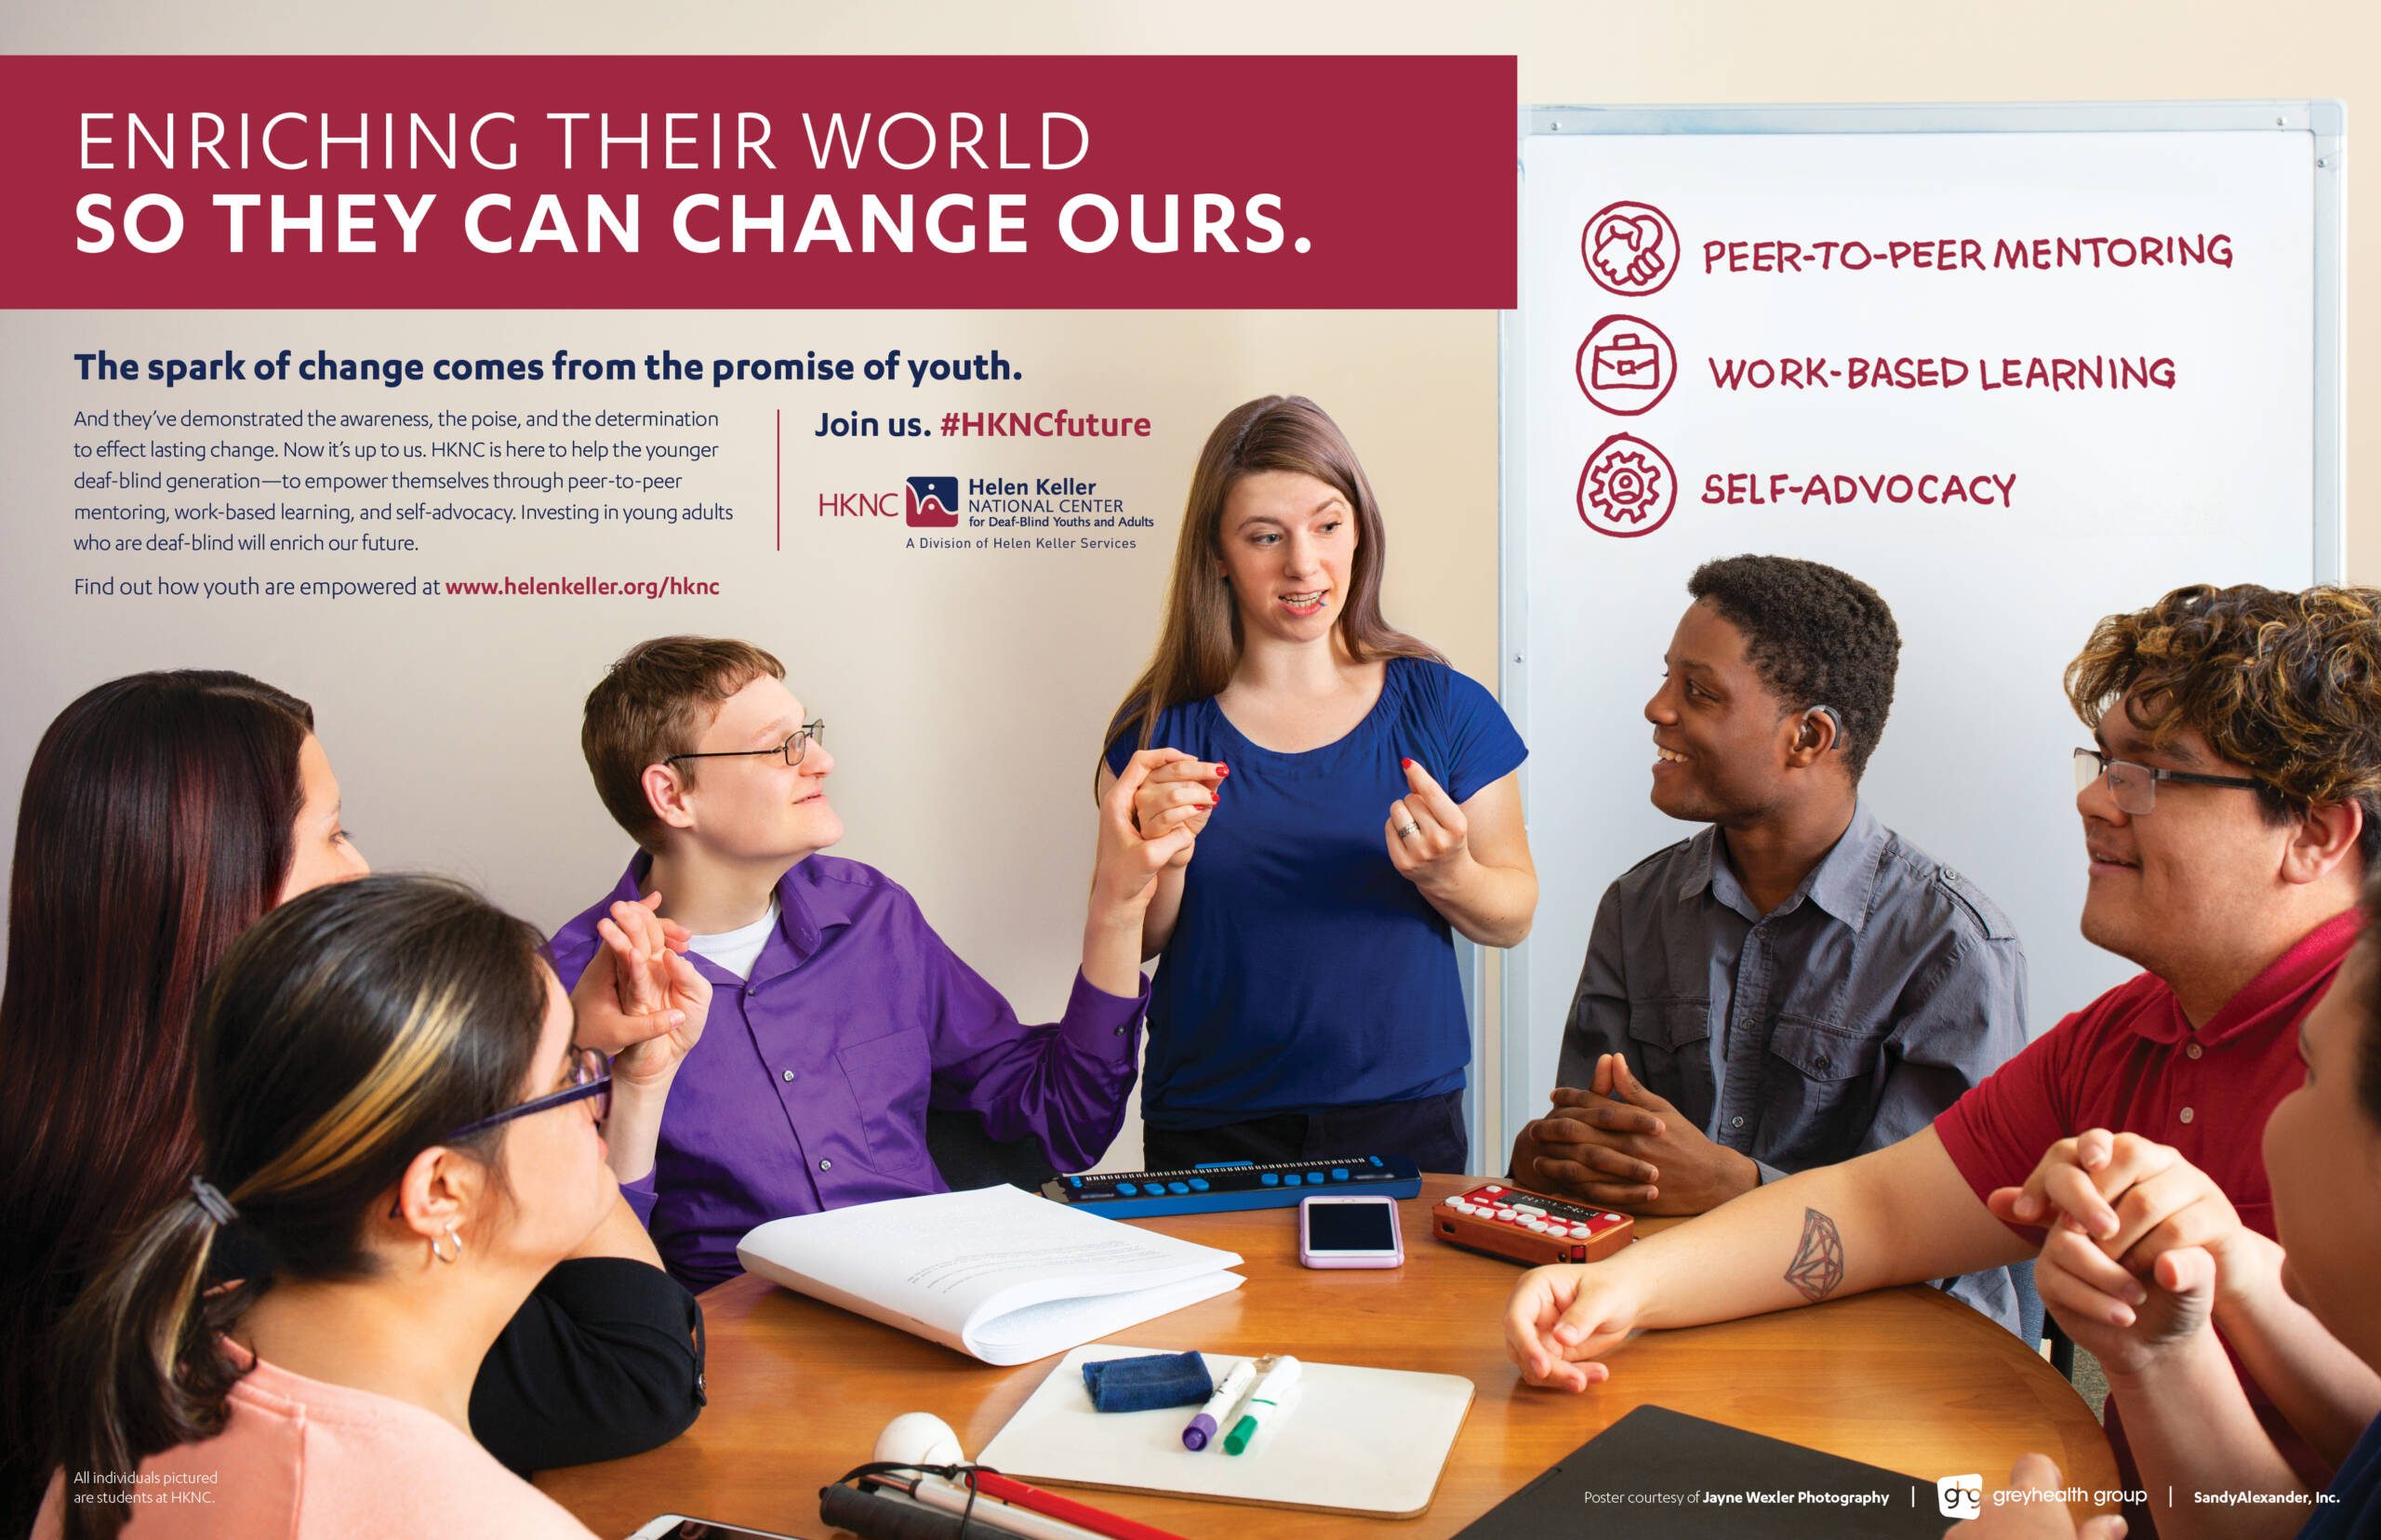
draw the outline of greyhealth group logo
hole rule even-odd
[[[1981,1472],[1938,1478],[1937,1483],[1939,1515],[1946,1519],[1970,1520],[1977,1518],[1981,1510],[1982,1480]]]
[[[908,525],[920,527],[952,527],[957,525],[959,498],[957,476],[909,476],[906,480],[905,510]]]

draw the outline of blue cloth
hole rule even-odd
[[[1097,1412],[1125,1413],[1203,1403],[1213,1396],[1214,1385],[1202,1355],[1194,1350],[1086,1362],[1081,1366],[1084,1381]]]
[[[2298,1540],[2344,1540],[2381,1533],[2381,1419],[2376,1419],[2367,1429],[2338,1471],[2307,1525],[2300,1532]]]
[[[1522,764],[1527,749],[1487,689],[1442,663],[1392,657],[1373,710],[1338,742],[1297,754],[1266,750],[1244,738],[1209,697],[1165,710],[1151,740],[1229,767],[1221,800],[1187,868],[1179,916],[1153,982],[1141,1095],[1144,1118],[1155,1128],[1199,1129],[1270,1115],[1409,1100],[1462,1087],[1470,1042],[1449,925],[1390,861],[1385,830],[1391,803],[1410,791],[1400,760],[1416,759],[1459,804]],[[1109,768],[1121,771],[1137,744],[1131,729],[1108,749]]]

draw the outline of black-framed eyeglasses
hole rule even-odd
[[[612,1079],[606,1055],[592,1047],[573,1048],[565,1087],[448,1131],[439,1142],[451,1142],[498,1127],[511,1121],[583,1100],[596,1099],[595,1118],[599,1124],[607,1121],[611,1103]],[[402,1216],[402,1197],[392,1204],[391,1218]]]
[[[2076,784],[2079,794],[2105,777],[2112,796],[2120,809],[2130,816],[2148,816],[2154,807],[2157,784],[2162,781],[2234,789],[2261,790],[2265,783],[2250,777],[2216,776],[2150,766],[2115,758],[2095,748],[2079,748],[2073,750]]]
[[[585,1099],[597,1098],[596,1120],[599,1123],[608,1119],[612,1082],[607,1057],[598,1049],[582,1047],[574,1049],[565,1087],[449,1131],[445,1139],[453,1140],[483,1132],[517,1119]]]
[[[778,746],[762,750],[691,752],[669,756],[663,763],[673,763],[681,760],[714,757],[747,757],[760,755],[779,755],[789,767],[798,766],[806,754],[807,749],[812,742],[823,743],[825,725],[823,719],[816,719],[802,725]]]

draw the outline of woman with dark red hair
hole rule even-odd
[[[29,1527],[47,1472],[59,1463],[49,1359],[59,1321],[123,1234],[186,1187],[196,1169],[188,1037],[201,984],[244,931],[283,900],[369,870],[342,827],[339,786],[303,701],[240,673],[188,670],[138,674],[96,687],[62,711],[34,750],[16,829],[0,1036],[9,1053],[10,1106],[0,1128],[0,1535]],[[471,1400],[473,1432],[516,1471],[621,1455],[664,1441],[690,1425],[700,1402],[699,1309],[660,1269],[649,1241],[623,1202],[579,1255],[551,1272],[488,1355]],[[271,1258],[251,1247],[244,1256],[234,1229],[219,1277],[258,1276]]]

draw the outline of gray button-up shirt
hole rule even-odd
[[[1639,1079],[1721,1144],[1754,1159],[1765,1181],[1880,1148],[1918,1131],[2026,1044],[2023,951],[2005,916],[1971,883],[1880,824],[1862,805],[1837,843],[1783,904],[1764,917],[1749,901],[1712,828],[1648,858],[1616,882],[1603,898],[1566,1026],[1557,1082],[1587,1086],[1599,1054],[1621,1052]],[[2014,1291],[2004,1270],[1961,1280],[1953,1292],[2014,1326]]]

